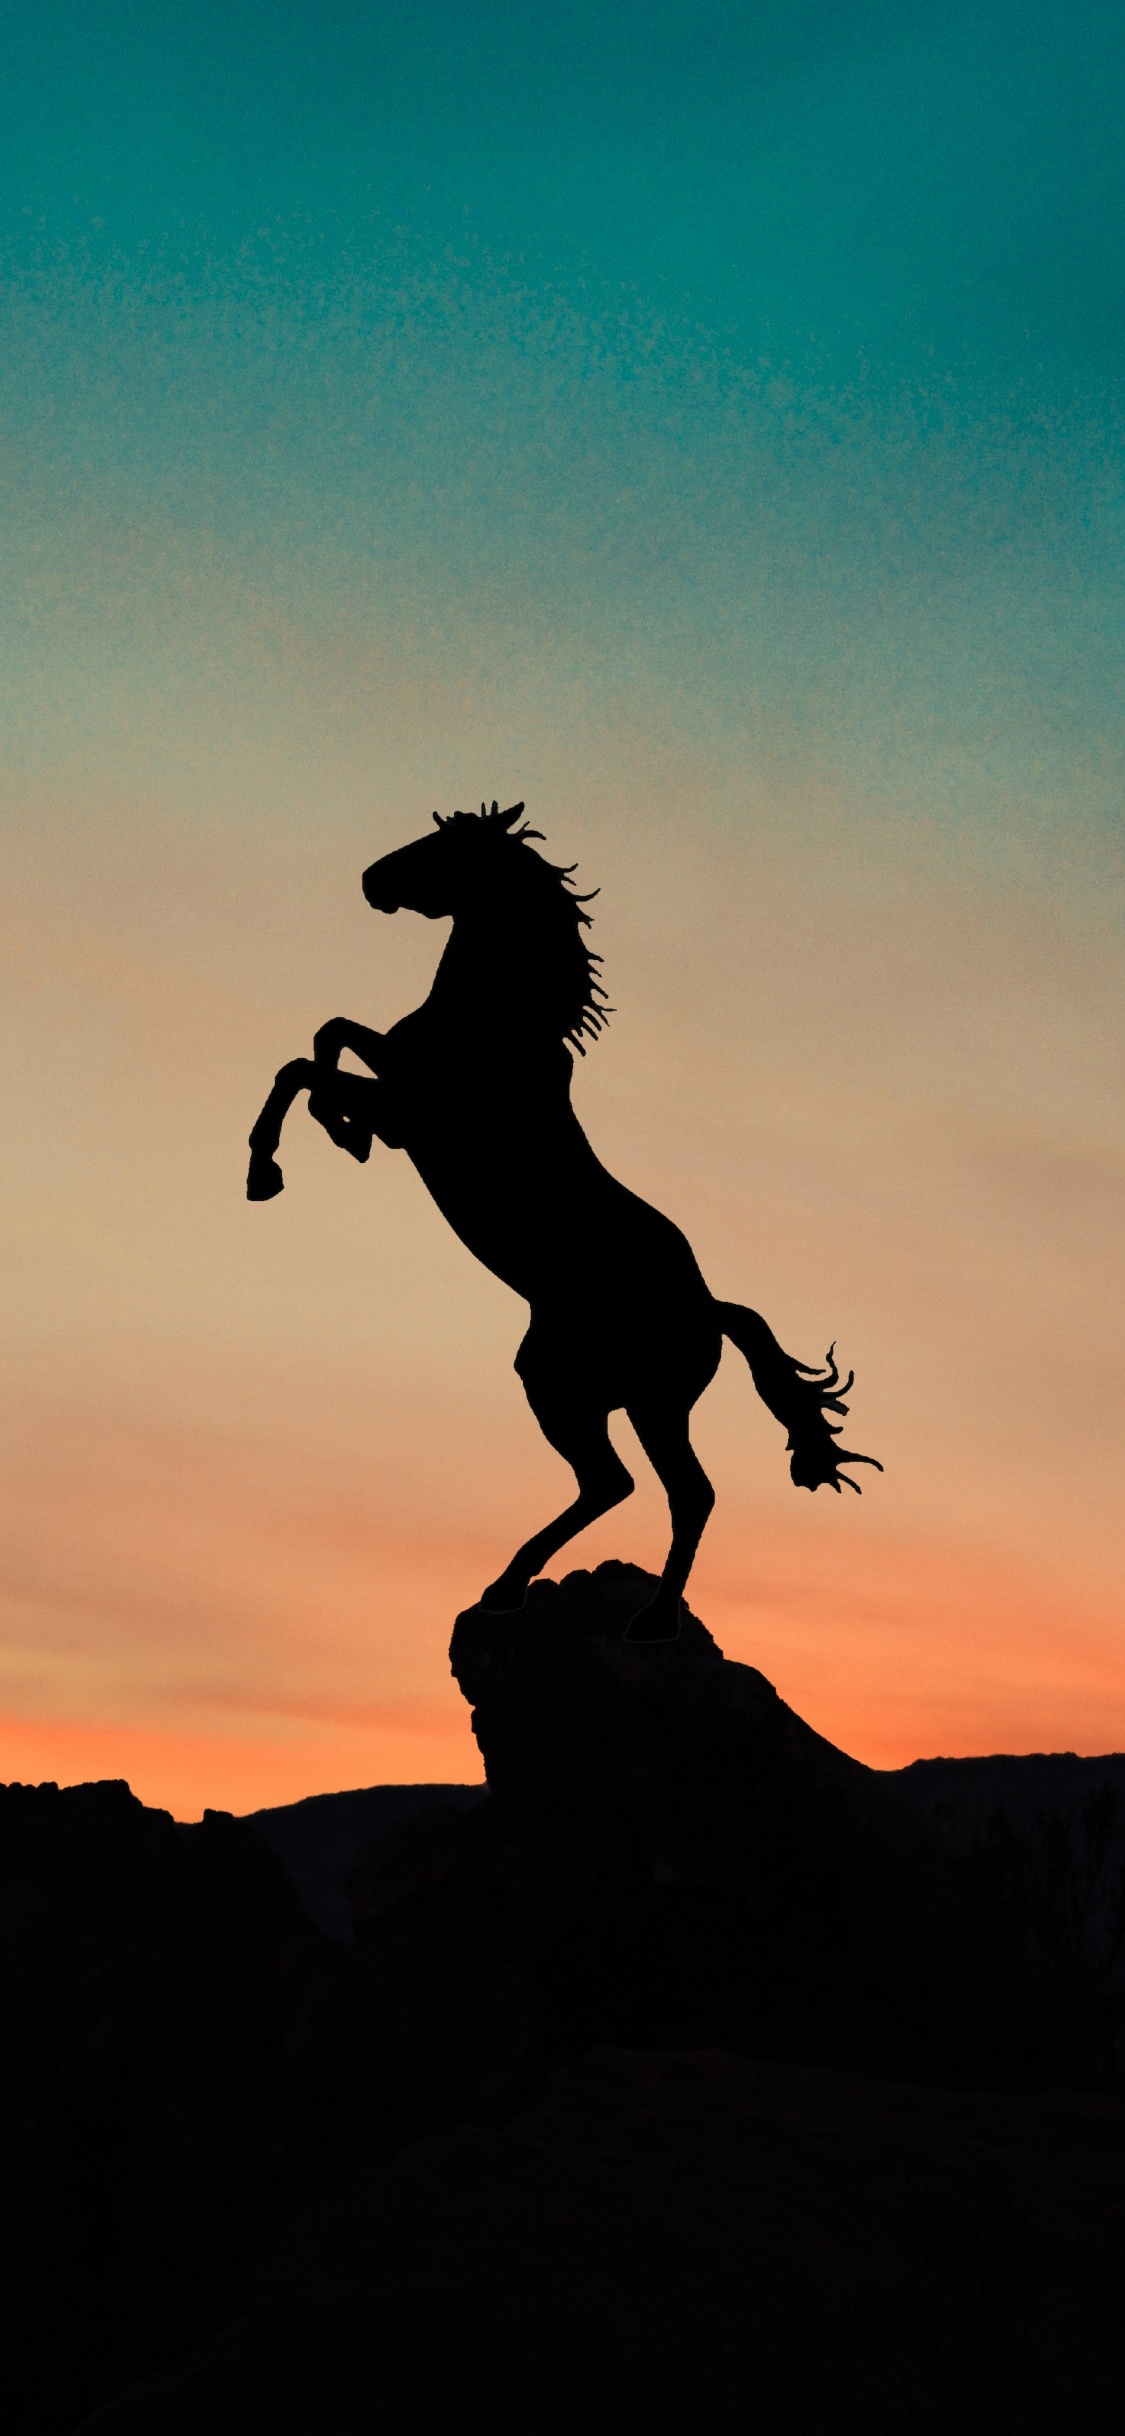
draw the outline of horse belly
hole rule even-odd
[[[531,1296],[532,1322],[520,1359],[521,1374],[527,1377],[527,1363],[548,1362],[555,1374],[568,1366],[596,1390],[608,1409],[670,1393],[682,1402],[693,1403],[717,1370],[723,1340],[716,1307],[685,1236],[661,1213],[607,1178],[612,1187],[586,1238],[572,1247],[571,1258]]]
[[[671,1220],[615,1180],[596,1157],[569,1106],[561,1123],[528,1125],[513,1108],[462,1106],[455,1117],[447,1102],[441,1125],[413,1130],[405,1145],[428,1190],[467,1249],[531,1305],[533,1338],[547,1331],[558,1356],[568,1341],[581,1361],[630,1378],[656,1356],[679,1369],[712,1373],[721,1342],[714,1304],[687,1239]]]

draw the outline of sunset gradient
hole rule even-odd
[[[360,871],[454,805],[524,798],[554,860],[578,864],[615,1017],[576,1075],[577,1109],[606,1165],[685,1227],[714,1292],[758,1306],[792,1353],[856,1366],[851,1443],[884,1459],[861,1499],[793,1491],[778,1430],[729,1351],[694,1432],[719,1494],[690,1595],[728,1655],[756,1664],[816,1728],[879,1766],[945,1751],[1125,1748],[1122,783],[1125,37],[1116,7],[671,1],[514,5],[48,0],[8,15],[2,109],[0,768],[5,824],[4,1544],[0,1574],[0,1779],[118,1775],[184,1817],[376,1781],[476,1778],[480,1761],[445,1657],[452,1620],[570,1489],[512,1374],[523,1309],[459,1247],[401,1154],[356,1167],[295,1113],[280,1202],[244,1202],[245,1136],[275,1069],[336,1012],[385,1027],[427,991],[444,927],[367,910]],[[555,1564],[664,1560],[667,1508],[638,1451],[638,1493]]]

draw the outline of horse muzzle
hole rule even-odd
[[[362,889],[365,898],[371,908],[389,914],[397,913],[400,909],[400,902],[389,883],[385,874],[381,876],[381,866],[377,862],[362,875]]]

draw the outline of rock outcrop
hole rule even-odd
[[[457,1619],[450,1663],[472,1710],[491,1795],[479,1819],[507,1894],[512,1950],[520,1959],[535,2050],[551,2061],[597,2039],[632,2045],[707,2045],[944,2082],[1011,2082],[1039,2066],[1018,1951],[983,1897],[960,1878],[943,1840],[893,1779],[862,1766],[812,1732],[755,1669],[725,1661],[701,1622],[687,1614],[679,1642],[645,1649],[623,1642],[623,1627],[649,1577],[615,1563],[534,1585],[523,1613],[499,1617],[475,1608]]]

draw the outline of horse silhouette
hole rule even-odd
[[[840,1466],[876,1460],[842,1448],[827,1413],[844,1416],[853,1374],[842,1381],[831,1348],[823,1371],[788,1356],[757,1312],[712,1297],[686,1238],[672,1222],[617,1181],[598,1160],[570,1103],[573,1057],[603,1029],[611,1011],[585,933],[591,921],[571,874],[536,853],[522,803],[500,812],[496,803],[476,814],[434,815],[436,830],[371,864],[361,883],[369,905],[390,915],[404,907],[453,924],[427,1000],[383,1034],[340,1016],[315,1034],[313,1057],[284,1065],[250,1136],[249,1199],[266,1201],[284,1188],[276,1157],[284,1115],[305,1088],[310,1111],[336,1145],[365,1162],[374,1139],[405,1152],[466,1248],[530,1305],[530,1322],[514,1364],[545,1437],[574,1469],[578,1495],[557,1517],[524,1542],[480,1602],[495,1611],[520,1608],[531,1581],[566,1542],[630,1494],[635,1483],[608,1437],[608,1415],[623,1407],[668,1496],[673,1538],[656,1596],[627,1623],[626,1639],[653,1643],[677,1637],[681,1598],[715,1494],[689,1440],[689,1413],[717,1371],[724,1335],[745,1354],[757,1392],[787,1432],[793,1482],[808,1489],[860,1485]],[[345,1048],[369,1067],[372,1080],[338,1068]]]

